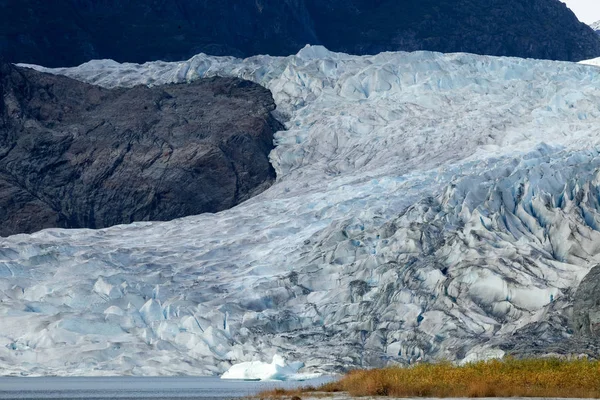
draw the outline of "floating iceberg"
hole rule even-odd
[[[317,378],[321,374],[299,374],[297,371],[305,365],[301,362],[294,362],[287,365],[284,358],[278,355],[274,355],[271,363],[256,361],[239,363],[234,365],[220,377],[223,379],[248,380],[304,380]]]

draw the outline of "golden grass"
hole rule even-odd
[[[463,366],[456,366],[450,363],[420,364],[405,368],[396,367],[381,369],[352,371],[336,382],[327,384],[316,389],[321,392],[346,392],[352,396],[434,397],[531,397],[600,398],[600,362],[583,360],[535,359],[521,360],[509,359],[474,363]],[[260,394],[262,398],[275,397],[303,396],[297,392],[277,391],[280,393]]]

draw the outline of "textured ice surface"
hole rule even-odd
[[[220,374],[236,363],[269,359],[276,353],[306,364],[304,371],[330,371],[342,367],[442,358],[461,361],[496,356],[519,328],[568,313],[574,288],[600,257],[600,68],[572,63],[424,52],[390,53],[361,57],[329,52],[321,47],[308,47],[291,57],[261,56],[245,59],[199,55],[186,62],[135,65],[96,60],[72,69],[47,70],[108,87],[185,82],[205,76],[240,76],[271,88],[288,130],[277,134],[271,158],[279,176],[276,184],[264,193],[228,211],[157,223],[138,223],[101,230],[52,230],[0,239],[0,370],[5,374]]]

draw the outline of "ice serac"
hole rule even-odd
[[[87,63],[74,69],[45,70],[108,87],[187,82],[210,76],[242,77],[271,89],[279,115],[289,129],[277,133],[270,157],[278,175],[276,183],[261,194],[227,211],[190,217],[174,222],[136,224],[99,230],[47,230],[31,235],[9,237],[0,241],[0,316],[0,366],[7,374],[208,374],[225,372],[234,364],[270,359],[276,352],[306,365],[300,372],[343,370],[347,368],[440,359],[465,361],[507,354],[597,352],[582,339],[575,339],[569,321],[578,284],[600,260],[600,68],[571,63],[426,52],[386,53],[363,58],[330,52],[321,47],[308,47],[290,57],[219,58],[200,55],[181,63],[119,64],[105,60]]]
[[[273,146],[273,133],[283,128],[271,114],[275,107],[271,94],[261,86],[235,78],[214,78],[198,81],[191,85],[171,85],[152,88],[141,86],[129,89],[105,89],[67,78],[4,64],[0,66],[0,163],[0,236],[27,233],[50,227],[77,228],[98,228],[144,220],[166,220],[207,212],[215,212],[234,206],[268,187],[275,180],[275,173],[268,160],[268,155]]]

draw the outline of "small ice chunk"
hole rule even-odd
[[[164,320],[164,317],[160,303],[156,300],[150,299],[141,307],[139,311],[145,323],[148,324],[154,321]]]
[[[116,306],[113,305],[104,310],[104,314],[107,315],[111,315],[124,316],[125,314],[123,310],[120,307]]]
[[[486,361],[494,359],[502,359],[506,353],[503,350],[495,348],[488,347],[484,345],[480,345],[472,348],[467,354],[459,363],[461,365],[465,365],[469,363],[473,363],[481,361]]]
[[[95,292],[109,299],[116,299],[122,297],[123,294],[120,288],[110,283],[105,279],[101,275],[95,283],[93,288],[94,292]]]

